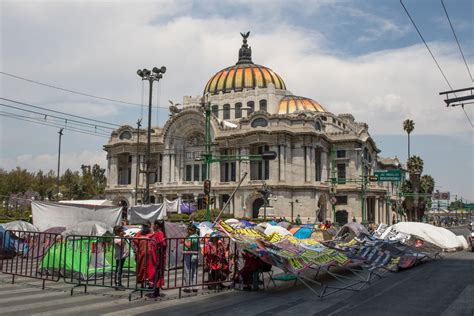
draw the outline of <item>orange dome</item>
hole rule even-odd
[[[241,91],[245,88],[247,89],[264,88],[268,87],[268,83],[273,83],[276,89],[280,89],[287,90],[284,82],[280,76],[267,67],[251,63],[246,64],[240,64],[228,67],[215,74],[208,82],[203,93],[217,94],[221,92],[227,93],[233,91]]]
[[[322,105],[315,101],[309,98],[290,95],[288,95],[283,97],[280,101],[278,108],[278,114],[289,114],[298,111],[305,110],[319,112],[327,112]]]
[[[236,64],[222,70],[217,73],[208,81],[204,90],[204,94],[208,93],[213,94],[217,94],[221,92],[226,93],[233,91],[241,91],[244,89],[267,88],[270,83],[274,84],[276,89],[281,89],[286,90],[285,84],[281,77],[267,67],[252,63],[251,52],[251,48],[247,43],[250,32],[246,33],[241,33],[243,39],[243,43],[239,51],[239,58]]]

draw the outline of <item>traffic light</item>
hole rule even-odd
[[[204,193],[205,195],[209,195],[211,190],[211,181],[209,180],[205,180],[204,183]]]
[[[203,197],[203,203],[204,205],[208,205],[209,199],[209,198],[207,195]]]

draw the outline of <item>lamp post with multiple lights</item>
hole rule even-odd
[[[146,164],[146,170],[142,172],[146,173],[146,184],[143,199],[143,204],[149,204],[150,200],[150,191],[149,187],[150,183],[149,175],[152,171],[150,170],[151,160],[150,154],[151,148],[151,126],[152,104],[152,100],[153,82],[156,81],[158,82],[163,76],[166,71],[166,67],[162,66],[161,68],[154,67],[151,71],[147,69],[140,69],[136,72],[142,79],[149,82],[149,99],[148,118],[147,139],[146,156],[145,160]]]

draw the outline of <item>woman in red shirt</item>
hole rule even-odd
[[[223,287],[222,283],[215,283],[226,280],[229,272],[229,265],[227,259],[227,252],[224,245],[222,241],[218,239],[217,234],[213,232],[210,236],[210,238],[206,240],[203,250],[206,265],[209,270],[209,275],[208,282],[215,284],[209,285],[209,289],[213,289],[216,285],[221,288]]]

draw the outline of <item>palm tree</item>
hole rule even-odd
[[[431,207],[431,197],[427,197],[426,195],[428,195],[432,194],[435,186],[435,182],[432,176],[428,175],[423,175],[420,179],[420,185],[421,191],[425,194],[423,206],[420,213],[420,217],[423,217],[426,210],[426,201]]]
[[[416,156],[411,156],[408,160],[407,166],[410,180],[412,184],[413,191],[416,195],[414,197],[414,214],[412,214],[411,219],[418,220],[418,216],[419,198],[418,194],[420,193],[420,178],[423,171],[423,167],[424,163],[420,157]]]
[[[408,139],[408,158],[406,159],[410,159],[410,134],[414,129],[415,124],[413,120],[409,119],[406,119],[403,123],[403,128],[406,133],[407,131]]]

